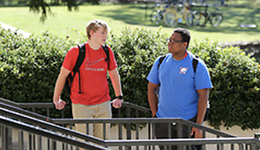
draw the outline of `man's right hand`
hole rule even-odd
[[[63,109],[66,105],[66,102],[61,99],[57,100],[53,100],[53,102],[55,106],[55,108],[59,110]]]

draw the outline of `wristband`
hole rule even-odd
[[[115,97],[118,99],[123,99],[123,96],[121,95]]]

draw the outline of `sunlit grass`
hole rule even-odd
[[[101,19],[107,22],[114,33],[119,34],[124,27],[128,26],[132,28],[140,27],[143,28],[148,28],[154,31],[158,30],[159,26],[150,23],[149,17],[151,9],[146,10],[144,4],[128,4],[126,5],[118,5],[80,6],[78,11],[69,12],[66,6],[58,7],[51,7],[53,15],[48,15],[47,19],[44,23],[40,22],[40,14],[29,12],[29,7],[17,7],[11,8],[4,7],[0,8],[0,22],[8,24],[34,34],[41,34],[41,32],[48,30],[52,33],[64,38],[68,35],[76,41],[79,37],[78,32],[84,33],[88,21],[95,19]],[[189,29],[192,35],[192,41],[197,40],[198,42],[207,38],[223,43],[227,42],[248,41],[260,40],[260,28],[253,29],[239,28],[238,24],[255,24],[260,25],[260,9],[257,7],[250,7],[243,8],[231,7],[219,7],[224,16],[224,20],[219,27],[213,27],[208,23],[206,27],[188,27],[180,24],[179,27],[184,27]],[[166,27],[162,24],[164,26],[160,32],[165,33],[170,36],[174,28],[170,27]],[[76,32],[71,31],[73,30],[77,29]]]

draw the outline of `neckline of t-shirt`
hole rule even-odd
[[[89,50],[96,51],[94,52],[101,50],[99,49],[103,47],[102,46],[98,47],[100,48],[96,50],[92,48],[91,47],[87,41],[86,45],[87,43],[88,50]]]
[[[180,61],[186,58],[188,54],[187,50],[186,52],[182,59],[180,60],[178,60],[174,59],[174,54],[172,54],[172,57],[174,61]]]

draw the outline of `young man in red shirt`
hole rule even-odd
[[[83,63],[79,69],[80,73],[80,81],[81,85],[79,85],[79,77],[77,72],[72,83],[71,88],[70,96],[72,103],[72,113],[74,119],[91,118],[111,118],[112,116],[109,92],[109,88],[107,80],[107,70],[110,76],[115,93],[117,97],[112,103],[113,107],[120,108],[123,101],[123,94],[122,94],[120,77],[117,70],[117,66],[115,58],[113,53],[110,47],[108,47],[109,53],[109,64],[104,60],[108,57],[102,47],[105,43],[107,36],[108,31],[109,33],[109,28],[106,22],[99,20],[94,20],[89,22],[86,28],[88,39],[89,39],[87,43],[85,43],[85,57]],[[55,105],[56,109],[60,110],[64,108],[67,103],[60,98],[66,79],[75,66],[79,53],[79,47],[73,47],[67,53],[62,65],[55,87],[53,98],[53,102]],[[109,133],[110,125],[106,125],[106,137],[103,137],[103,124],[95,124],[89,127],[89,134],[99,138],[105,139],[109,137]],[[76,130],[83,133],[87,133],[85,124],[76,124]],[[81,86],[81,93],[79,93],[79,86]]]

